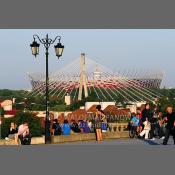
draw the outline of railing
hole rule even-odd
[[[127,129],[128,127],[128,123],[108,123],[109,127],[109,131],[112,132],[121,132]]]

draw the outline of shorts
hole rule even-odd
[[[15,134],[9,134],[8,137],[10,139],[15,139]]]

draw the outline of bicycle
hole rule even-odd
[[[137,127],[137,126],[130,125],[129,130],[129,137],[131,138],[135,138],[135,136],[138,136]]]

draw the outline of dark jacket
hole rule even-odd
[[[144,109],[142,112],[142,120],[141,118],[142,122],[146,121],[146,118],[148,118],[148,121],[152,121],[151,120],[153,116],[153,114],[151,110],[149,109]]]
[[[61,135],[62,132],[61,127],[59,123],[53,123],[52,129],[56,130],[54,131],[54,135]]]
[[[72,122],[71,129],[72,131],[76,133],[80,133],[81,131],[79,128],[78,124],[74,122],[73,124]]]
[[[175,113],[174,112],[171,114],[167,113],[167,116],[166,114],[167,119],[166,124],[167,122],[166,128],[169,129],[173,129],[174,127],[175,117]]]
[[[8,132],[9,136],[11,134],[16,134],[18,131],[18,129],[14,129],[10,130],[10,128]]]

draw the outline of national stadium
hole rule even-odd
[[[152,101],[156,98],[158,98],[162,95],[157,93],[156,89],[160,88],[164,73],[163,71],[159,70],[139,70],[135,69],[122,71],[123,70],[113,71],[112,69],[108,68],[97,62],[92,59],[86,57],[85,54],[81,54],[80,58],[76,59],[58,71],[50,74],[49,77],[49,92],[50,96],[55,97],[62,99],[68,95],[74,100],[81,100],[88,97],[93,93],[99,100],[106,101],[117,101],[121,100],[128,102],[148,101]],[[28,73],[32,87],[31,95],[41,95],[45,93],[45,74],[39,73]]]

